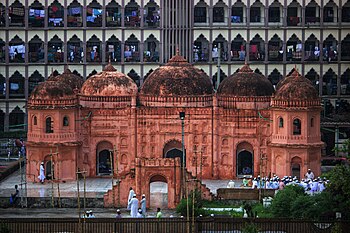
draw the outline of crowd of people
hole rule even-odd
[[[128,199],[128,204],[127,209],[130,210],[130,216],[136,218],[145,218],[146,216],[146,198],[145,194],[143,194],[140,201],[137,199],[136,194],[133,189],[134,188],[130,187]],[[162,212],[161,214],[160,208],[157,208],[157,213],[156,217],[159,218],[163,217],[162,216]]]
[[[296,176],[292,177],[293,176],[285,176],[281,178],[275,175],[271,177],[262,177],[259,175],[253,178],[248,178],[244,175],[242,182],[242,187],[250,187],[253,189],[265,189],[284,190],[285,186],[292,185],[297,185],[303,187],[306,192],[312,195],[321,192],[326,189],[327,184],[329,181],[324,178],[318,177],[316,178],[310,168],[308,171],[305,175],[303,179],[299,180]],[[235,185],[232,180],[228,184],[227,188],[231,188]]]

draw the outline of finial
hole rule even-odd
[[[109,55],[108,65],[109,64],[111,64],[111,55]]]
[[[179,56],[180,54],[179,46],[177,44],[176,52],[176,56]]]

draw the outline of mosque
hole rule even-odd
[[[174,207],[179,202],[181,194],[181,177],[219,180],[261,175],[268,176],[275,174],[279,176],[290,175],[301,177],[310,167],[316,175],[320,174],[321,149],[324,144],[321,140],[320,123],[321,102],[317,91],[309,80],[302,76],[295,69],[274,87],[266,77],[253,71],[247,63],[235,73],[223,80],[215,92],[210,79],[203,71],[187,62],[181,55],[177,54],[164,65],[153,71],[147,78],[140,89],[130,77],[118,71],[110,63],[102,71],[84,81],[67,69],[60,75],[52,74],[47,80],[36,87],[28,100],[27,180],[35,182],[39,172],[39,166],[41,162],[45,163],[47,178],[64,181],[77,179],[77,170],[87,177],[99,178],[114,177],[118,181],[105,196],[105,203],[117,200],[122,204],[126,204],[129,187],[133,187],[138,195],[144,193],[149,196],[151,182],[163,182],[167,184],[168,207]]]

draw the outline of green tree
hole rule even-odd
[[[272,202],[270,208],[272,214],[276,217],[289,217],[291,216],[291,212],[292,204],[298,197],[306,195],[303,188],[299,186],[289,185],[291,186],[286,186],[285,189],[278,192]]]

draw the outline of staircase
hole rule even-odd
[[[215,199],[215,196],[206,185],[196,178],[191,172],[186,170],[186,178],[189,190],[194,190],[200,188],[201,194],[202,194],[202,198],[206,200],[211,200]]]

